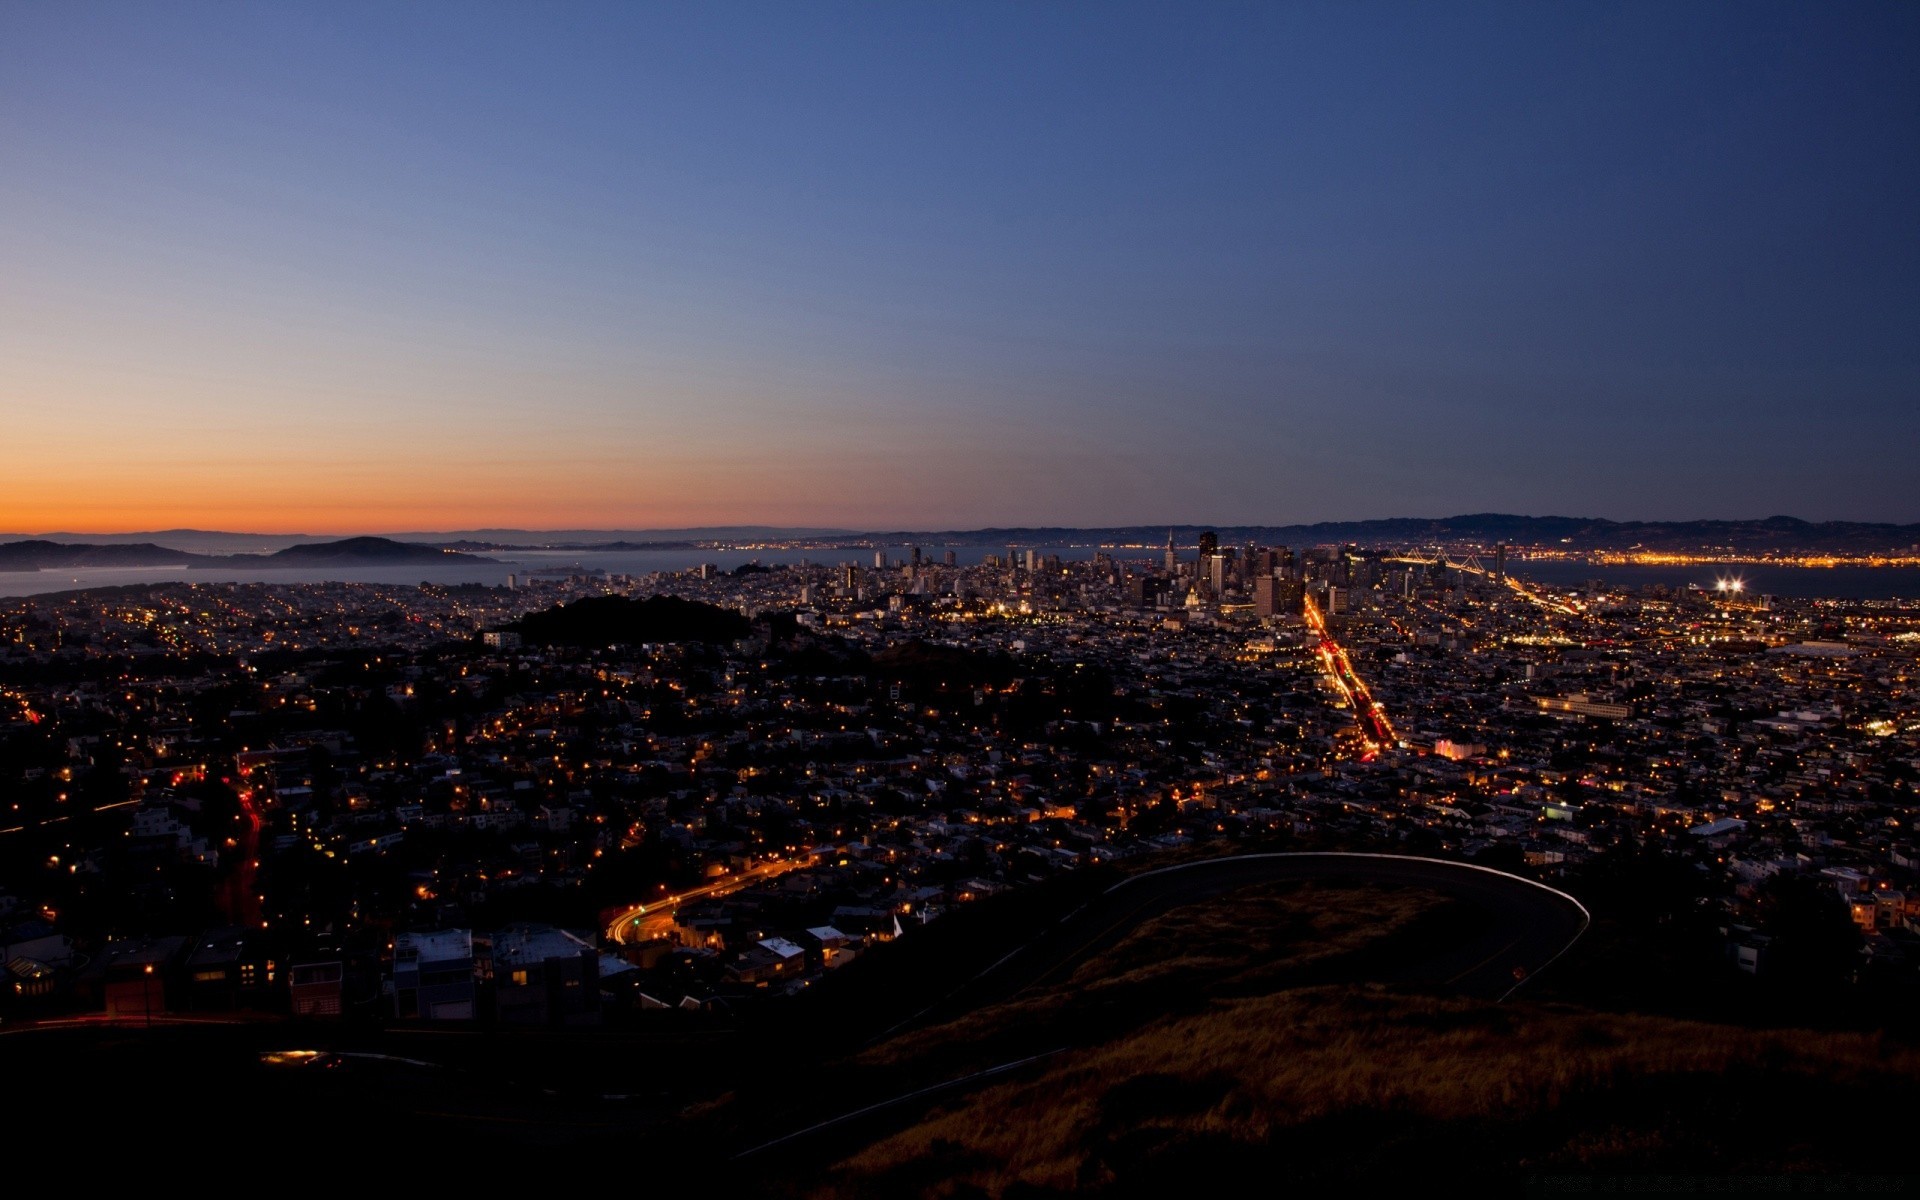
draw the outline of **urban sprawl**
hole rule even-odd
[[[844,963],[985,897],[1115,858],[1207,847],[1372,849],[1485,862],[1549,881],[1626,845],[1689,862],[1731,968],[1764,976],[1769,942],[1751,914],[1769,879],[1803,877],[1838,897],[1861,932],[1860,970],[1908,971],[1920,904],[1913,793],[1920,762],[1920,602],[1766,599],[1738,589],[1545,588],[1512,578],[1506,549],[1231,548],[1205,536],[1198,545],[1072,559],[1018,546],[967,567],[948,552],[868,553],[861,561],[620,576],[588,571],[518,574],[502,586],[151,584],[0,603],[0,1015],[9,1020],[179,1020],[207,1015],[566,1026],[779,1003]],[[596,621],[654,621],[663,633],[595,642]]]

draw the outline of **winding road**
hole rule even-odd
[[[678,910],[683,905],[730,894],[762,881],[813,864],[816,856],[809,852],[803,856],[790,859],[775,859],[716,881],[621,910],[608,921],[604,929],[606,937],[617,945],[634,945],[671,935]]]

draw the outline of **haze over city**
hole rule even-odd
[[[0,528],[97,532],[184,527],[339,533],[486,527],[648,528],[748,523],[891,529],[1166,521],[1277,522],[1501,511],[1673,519],[1767,515],[1914,521],[1920,372],[1918,13],[1909,5],[666,5],[560,5],[10,5],[0,16],[0,399],[13,452],[0,492]]]

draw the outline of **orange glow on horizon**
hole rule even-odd
[[[33,535],[55,532],[94,535],[181,529],[316,535],[476,529],[633,529],[776,524],[847,525],[857,510],[877,511],[869,488],[854,488],[809,511],[796,511],[796,501],[810,491],[793,464],[780,469],[768,463],[670,464],[599,461],[439,461],[408,463],[227,463],[187,466],[178,462],[54,470],[30,465],[0,487],[0,534]]]
[[[228,463],[182,470],[175,464],[49,471],[32,466],[0,482],[0,537],[36,537],[48,534],[105,535],[191,530],[268,535],[338,536],[471,530],[646,530],[736,526],[807,527],[854,530],[962,527],[969,517],[978,525],[1050,523],[1029,512],[981,512],[979,492],[960,479],[941,480],[937,469],[864,461],[824,468],[816,461],[773,461],[743,457],[730,462],[512,461],[352,464]]]

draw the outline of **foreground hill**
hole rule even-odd
[[[1150,920],[1062,981],[932,1027],[907,1030],[854,1056],[838,1074],[891,1071],[903,1093],[926,1080],[966,1078],[1003,1063],[1025,1067],[775,1148],[755,1182],[779,1194],[834,1200],[892,1197],[1140,1197],[1223,1193],[1247,1178],[1309,1196],[1432,1178],[1477,1181],[1490,1194],[1517,1194],[1528,1177],[1594,1174],[1904,1171],[1903,1119],[1920,1099],[1920,1050],[1880,1034],[1749,1028],[1525,997],[1498,1003],[1437,988],[1358,983],[1395,961],[1471,932],[1480,917],[1456,900],[1426,890],[1332,883],[1245,888]]]
[[[169,1099],[115,1130],[116,1159],[145,1166],[219,1131],[227,1161],[268,1169],[364,1146],[368,1129],[401,1129],[434,1151],[435,1178],[496,1186],[501,1162],[597,1161],[615,1147],[649,1189],[697,1195],[859,1200],[869,1197],[978,1197],[1427,1194],[1436,1180],[1473,1182],[1475,1195],[1522,1195],[1528,1179],[1564,1177],[1590,1191],[1651,1190],[1619,1177],[1834,1172],[1890,1192],[1909,1171],[1908,1128],[1920,1097],[1920,1050],[1895,1035],[1757,1028],[1600,1007],[1559,994],[1499,1002],[1451,993],[1446,982],[1380,984],[1399,964],[1474,940],[1490,914],[1456,893],[1338,879],[1240,888],[1158,914],[1021,995],[921,1023],[913,1017],[1034,935],[1161,860],[1088,869],[974,902],[898,941],[870,949],[806,995],[727,1013],[653,1012],[636,1024],[591,1030],[383,1027],[369,1021],[111,1026],[80,1021],[0,1036],[0,1070],[34,1083],[34,1102],[9,1115],[19,1145],[59,1143],[100,1101],[164,1081]],[[1562,962],[1539,982],[1569,978]]]
[[[1404,994],[1367,987],[1333,987],[1214,999],[1203,1009],[1155,1021],[1097,1047],[1062,1056],[1032,1078],[988,1088],[846,1157],[814,1197],[1013,1195],[1166,1196],[1184,1187],[1223,1192],[1235,1179],[1261,1178],[1302,1188],[1303,1194],[1420,1177],[1516,1182],[1528,1176],[1595,1173],[1760,1173],[1898,1171],[1903,1117],[1920,1097],[1920,1053],[1886,1047],[1876,1036],[1745,1029],[1633,1014]]]

